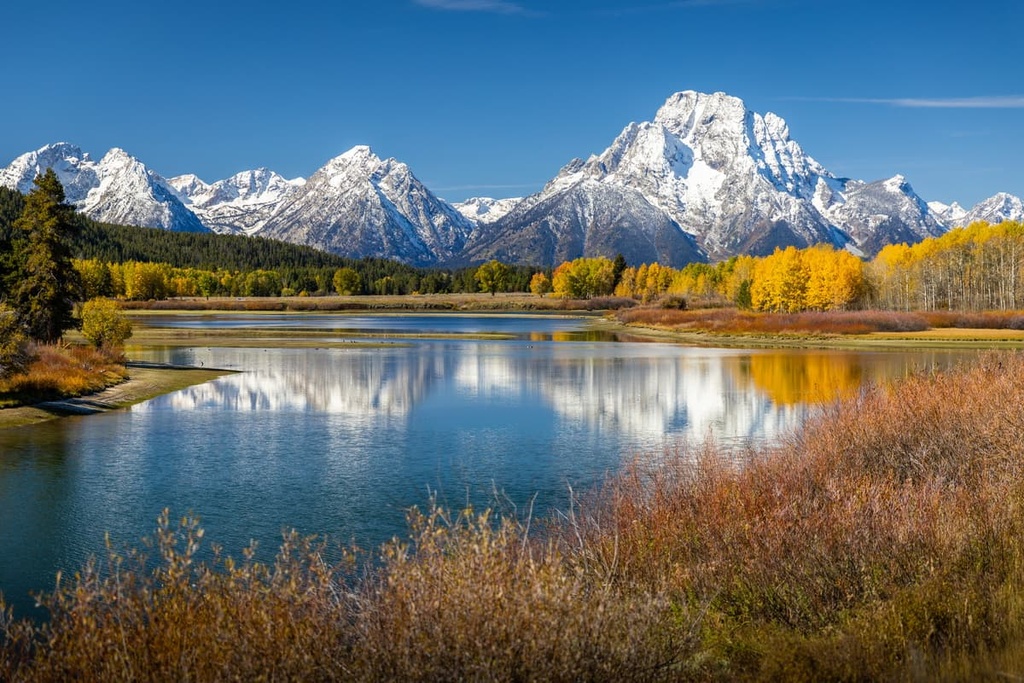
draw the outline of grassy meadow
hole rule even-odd
[[[954,372],[910,378],[892,387],[873,388],[827,407],[780,445],[738,455],[710,447],[644,455],[598,490],[574,496],[572,507],[551,518],[435,509],[410,513],[409,535],[366,555],[287,533],[275,559],[257,562],[251,548],[230,554],[214,546],[213,560],[199,560],[200,547],[207,543],[197,520],[160,518],[154,538],[134,551],[111,548],[109,555],[59,578],[55,590],[40,599],[51,611],[46,624],[25,623],[6,611],[0,621],[0,680],[780,680],[1012,680],[1024,672],[1024,377],[1024,356],[1002,352]]]

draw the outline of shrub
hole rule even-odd
[[[8,377],[24,370],[31,358],[27,335],[19,323],[15,311],[4,304],[0,304],[0,379]]]
[[[0,394],[4,395],[6,401],[16,405],[83,395],[96,392],[126,379],[126,372],[120,355],[108,347],[98,349],[87,346],[62,347],[55,345],[37,345],[32,347],[32,359],[22,372],[14,374],[0,382]]]
[[[684,310],[688,308],[686,298],[678,295],[666,295],[659,299],[656,303],[661,309]]]
[[[81,310],[82,335],[97,348],[102,346],[119,347],[132,335],[132,324],[115,301],[103,298],[94,298],[84,303]]]

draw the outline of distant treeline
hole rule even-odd
[[[890,245],[869,261],[825,245],[780,249],[766,257],[739,256],[714,265],[693,263],[680,269],[654,264],[626,264],[622,258],[580,258],[552,269],[507,265],[493,261],[477,267],[424,269],[385,259],[349,259],[307,247],[258,237],[187,233],[100,223],[75,213],[80,226],[72,250],[85,287],[85,297],[114,296],[129,299],[155,299],[184,296],[270,296],[293,295],[523,292],[566,298],[587,298],[613,295],[648,302],[675,296],[678,304],[731,305],[763,312],[849,310],[869,308],[905,310],[955,310],[1018,309],[1024,301],[1024,226],[1020,223],[974,224],[913,245]],[[12,225],[23,209],[25,199],[17,192],[0,187],[0,284],[9,282],[14,269]]]
[[[981,221],[911,245],[903,244],[885,246],[870,262],[823,244],[800,249],[791,246],[764,257],[739,256],[715,265],[691,264],[679,270],[653,264],[626,269],[613,292],[618,296],[629,296],[646,302],[671,295],[704,302],[731,304],[756,311],[789,313],[816,311],[873,309],[912,311],[950,311],[1019,310],[1024,303],[1024,224],[1007,220],[994,226]]]
[[[102,223],[76,213],[79,229],[72,250],[79,266],[85,268],[87,294],[142,298],[203,295],[216,296],[307,294],[312,295],[336,293],[335,276],[342,269],[353,271],[359,277],[342,279],[352,294],[464,293],[480,291],[475,268],[443,269],[416,268],[396,261],[377,258],[349,259],[307,247],[264,238],[210,233],[188,233]],[[6,280],[11,268],[12,226],[24,207],[24,197],[15,191],[0,187],[0,281]],[[528,292],[530,278],[538,268],[513,266],[499,291]]]

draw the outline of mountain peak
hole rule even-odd
[[[124,169],[133,168],[140,173],[149,173],[148,169],[135,157],[130,154],[123,149],[118,147],[113,147],[105,154],[99,163],[100,166],[112,169]]]
[[[453,204],[454,208],[467,218],[478,223],[488,223],[495,222],[509,213],[522,199],[521,197],[498,199],[486,197],[474,197],[461,202]]]
[[[984,200],[975,205],[972,209],[963,216],[959,224],[966,225],[979,221],[995,224],[1005,221],[1012,221],[1019,222],[1024,221],[1024,202],[1019,197],[1004,192],[1000,192],[995,195]]]
[[[89,160],[89,155],[81,150],[78,146],[68,142],[62,141],[45,145],[34,153],[29,153],[40,157],[47,156],[58,157],[62,159],[70,159]]]
[[[4,169],[0,169],[0,184],[24,192],[30,191],[33,177],[47,168],[53,168],[64,188],[66,200],[86,215],[97,220],[114,223],[132,224],[173,230],[204,231],[204,227],[196,216],[184,206],[169,184],[122,149],[116,147],[108,151],[98,163],[76,146],[65,142],[58,142],[21,156]]]
[[[342,161],[346,162],[359,161],[370,159],[380,162],[380,159],[374,153],[369,145],[357,145],[331,160],[334,161]]]
[[[368,146],[360,145],[330,160],[278,208],[260,231],[261,235],[309,245],[344,256],[390,258],[419,265],[432,265],[451,258],[460,251],[476,225],[431,192],[412,173],[408,166],[394,159],[381,161]]]
[[[683,90],[670,95],[659,109],[656,115],[656,120],[669,117],[679,113],[688,113],[696,108],[700,108],[708,106],[734,106],[738,105],[743,106],[741,98],[729,95],[723,92],[705,93],[693,90]]]
[[[913,191],[906,179],[902,174],[897,174],[884,181],[884,186],[887,191],[898,193],[904,193],[913,192]]]

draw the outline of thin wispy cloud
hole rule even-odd
[[[876,104],[907,108],[937,108],[960,109],[1013,109],[1024,108],[1024,96],[989,96],[946,98],[789,98],[798,100],[849,103]]]
[[[511,15],[532,15],[537,14],[521,4],[504,0],[412,0],[416,4],[426,8],[444,11],[493,13]]]

